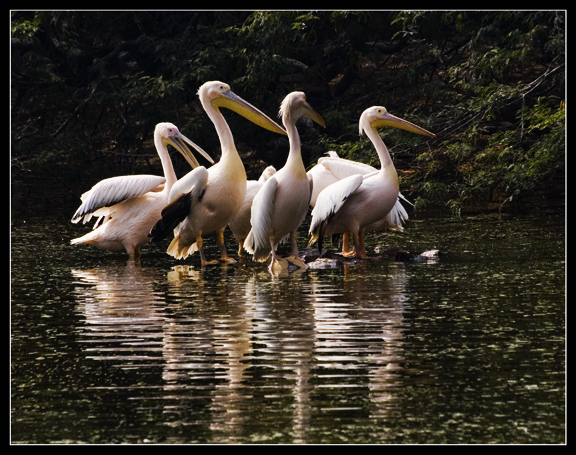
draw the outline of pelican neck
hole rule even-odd
[[[371,126],[368,128],[363,128],[369,138],[373,144],[380,159],[381,163],[382,170],[387,167],[391,167],[394,168],[394,165],[388,150],[382,139],[379,134],[377,128]]]
[[[246,180],[245,168],[239,154],[238,154],[230,128],[220,110],[216,108],[208,101],[201,100],[203,106],[207,114],[213,123],[220,141],[222,154],[219,163],[219,168],[226,169],[226,173],[230,175],[236,175],[242,180]]]
[[[177,180],[177,179],[170,156],[167,148],[164,144],[160,135],[155,135],[154,141],[156,146],[157,152],[160,158],[164,174],[166,181],[163,191],[169,192],[171,188]]]
[[[295,121],[289,116],[284,116],[283,121],[284,126],[285,126],[289,141],[289,153],[287,161],[287,164],[300,165],[304,166],[301,153],[301,140],[297,129],[295,125]]]

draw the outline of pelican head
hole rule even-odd
[[[306,95],[302,92],[292,92],[282,101],[279,113],[279,116],[283,118],[291,115],[293,122],[304,115],[308,117],[320,125],[326,127],[325,120],[306,102]]]
[[[269,179],[270,177],[276,173],[276,169],[272,166],[268,166],[262,173],[258,181],[258,182],[262,182],[262,183]]]
[[[187,143],[195,149],[211,163],[213,164],[214,160],[204,150],[181,133],[179,131],[177,127],[172,123],[164,122],[156,125],[155,136],[158,135],[161,139],[161,141],[164,146],[171,145],[182,154],[189,164],[194,168],[198,167],[199,165],[198,161],[189,149],[186,144]]]
[[[374,106],[367,109],[362,113],[359,124],[361,135],[368,125],[375,130],[385,126],[389,126],[409,131],[414,133],[432,137],[436,135],[428,131],[409,122],[398,117],[394,116],[387,112],[386,108],[379,106]]]
[[[218,112],[220,107],[222,107],[232,110],[258,125],[273,132],[285,135],[287,134],[283,128],[258,109],[232,92],[228,84],[218,81],[211,81],[205,83],[199,88],[198,92],[201,102],[207,99]]]

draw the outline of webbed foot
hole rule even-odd
[[[308,267],[299,257],[292,255],[288,257],[285,259],[295,266],[300,268],[303,269],[307,269]]]

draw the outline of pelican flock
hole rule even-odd
[[[94,216],[97,220],[91,232],[81,237],[71,240],[71,244],[88,244],[114,252],[126,252],[130,259],[138,259],[141,247],[150,241],[148,234],[160,216],[162,209],[168,204],[170,191],[177,180],[167,147],[169,143],[183,155],[192,167],[198,167],[199,163],[186,145],[187,142],[211,162],[214,162],[210,156],[197,145],[180,133],[177,127],[170,123],[160,123],[155,128],[154,141],[164,172],[164,177],[152,175],[133,175],[114,177],[103,180],[81,196],[82,203],[72,218],[72,223],[77,223],[82,219],[84,224]]]
[[[433,138],[433,133],[391,114],[383,106],[373,106],[363,112],[359,121],[360,136],[365,133],[372,143],[380,161],[380,169],[358,162],[341,158],[332,150],[307,172],[301,155],[301,141],[296,125],[298,119],[305,116],[323,127],[327,125],[319,113],[307,102],[305,93],[299,91],[288,94],[282,102],[279,112],[284,128],[255,107],[232,92],[228,84],[218,81],[210,81],[199,87],[198,94],[201,104],[214,126],[221,145],[221,158],[217,163],[200,147],[186,137],[172,123],[158,123],[154,133],[154,142],[165,176],[145,175],[120,176],[103,180],[81,196],[82,203],[72,218],[72,223],[87,222],[93,217],[98,218],[92,231],[84,236],[71,240],[71,244],[89,244],[114,252],[126,252],[131,260],[139,258],[141,248],[149,242],[158,242],[173,234],[167,253],[180,261],[198,250],[202,265],[235,262],[227,253],[224,238],[224,230],[229,227],[238,244],[238,256],[243,259],[247,251],[255,262],[269,261],[268,271],[275,274],[290,267],[308,268],[300,258],[297,240],[297,231],[311,209],[309,246],[316,242],[321,256],[324,237],[341,233],[344,237],[342,255],[366,259],[365,232],[387,229],[401,230],[408,215],[402,204],[397,173],[387,148],[379,134],[379,128],[390,126]],[[255,124],[272,132],[289,136],[289,153],[285,165],[278,171],[270,165],[257,180],[248,182],[243,163],[237,150],[231,130],[221,112],[221,107],[233,110]],[[178,181],[167,149],[169,144],[184,156],[193,169]],[[208,261],[203,250],[203,237],[214,232],[220,252],[219,260]],[[291,256],[279,257],[276,252],[279,244],[286,239],[290,240]],[[214,165],[207,168],[199,163],[187,146],[189,145]],[[350,234],[353,241],[353,250],[349,246]]]

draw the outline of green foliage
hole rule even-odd
[[[157,172],[157,158],[151,139],[155,123],[172,120],[187,135],[217,156],[218,142],[211,124],[200,108],[195,91],[207,80],[224,80],[240,95],[273,117],[283,97],[292,90],[302,90],[327,122],[327,128],[299,128],[309,168],[330,149],[342,156],[380,167],[370,142],[357,132],[360,112],[373,105],[384,105],[390,112],[438,134],[433,140],[402,131],[384,129],[380,132],[395,160],[403,188],[408,189],[418,209],[441,203],[458,212],[469,204],[488,203],[504,204],[552,183],[563,183],[565,163],[565,11],[64,11],[16,11],[12,13],[11,90],[11,154],[16,176],[65,173],[82,185],[99,177],[135,172]],[[265,133],[234,115],[228,116],[239,149],[262,167],[284,146],[279,138]]]
[[[437,180],[452,182],[444,188],[443,201],[457,213],[467,204],[493,202],[503,204],[552,182],[562,182],[564,169],[565,125],[563,97],[564,93],[564,56],[562,47],[557,44],[564,41],[563,16],[557,12],[527,14],[516,12],[478,14],[460,12],[444,16],[444,20],[456,20],[461,34],[460,42],[466,58],[446,67],[449,84],[442,86],[442,98],[452,104],[444,104],[438,113],[450,135],[439,144],[438,150],[426,150],[417,156],[416,163],[418,171],[413,188],[421,194],[421,204],[440,199],[437,187],[427,184]],[[426,14],[402,14],[402,20],[421,18]]]

